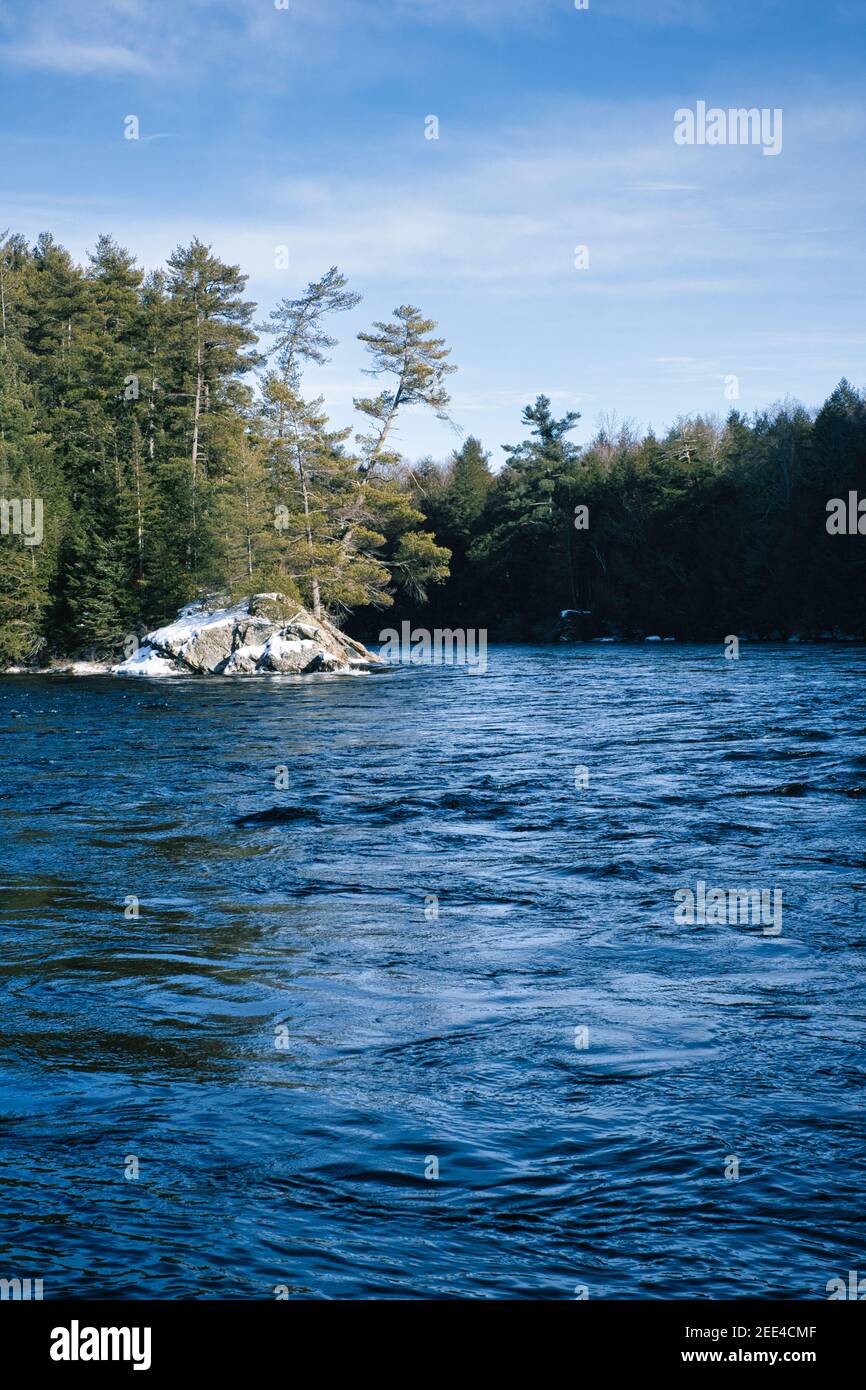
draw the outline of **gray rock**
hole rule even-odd
[[[217,626],[205,627],[201,632],[187,642],[176,655],[190,670],[202,673],[214,673],[220,671],[231,655],[234,647],[234,627],[231,621]]]
[[[152,674],[153,659],[169,668],[160,674],[188,673],[241,675],[258,673],[285,674],[307,674],[318,671],[348,671],[380,659],[343,633],[326,618],[317,619],[296,602],[278,594],[256,595],[230,607],[227,600],[217,597],[183,609],[175,621],[146,636],[141,652],[113,669],[117,675]],[[142,652],[150,653],[149,663],[143,660]]]
[[[230,675],[252,674],[258,670],[262,652],[262,648],[258,646],[239,647],[234,651],[226,664],[223,668],[221,674]]]
[[[275,630],[274,624],[265,617],[252,617],[235,620],[233,634],[233,652],[245,647],[263,646],[269,637]]]
[[[321,669],[325,660],[325,656],[320,646],[311,640],[291,636],[288,632],[273,633],[266,645],[258,666],[260,670],[282,674],[307,674]]]
[[[345,662],[353,651],[344,635],[337,633],[335,629],[330,630],[322,624],[314,621],[304,621],[296,619],[283,630],[286,634],[290,633],[303,639],[315,642],[326,656],[341,664]]]
[[[299,605],[281,594],[259,594],[251,597],[247,602],[248,611],[251,616],[263,618],[270,622],[273,626],[280,626],[284,624],[299,612],[306,615],[306,610],[302,609]]]

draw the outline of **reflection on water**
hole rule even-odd
[[[450,667],[404,669],[389,677],[268,682],[11,679],[0,684],[2,884],[0,981],[4,1042],[0,1079],[0,1275],[44,1277],[46,1296],[271,1298],[278,1283],[299,1297],[450,1296],[571,1298],[580,1283],[595,1297],[818,1297],[861,1256],[864,1168],[861,1117],[866,784],[866,651],[848,648],[756,649],[729,663],[714,648],[492,648],[483,678]],[[782,887],[785,926],[777,939],[752,926],[674,923],[674,892],[700,880],[726,887]],[[289,767],[289,789],[275,789],[276,766]],[[129,1154],[139,1158],[139,1179],[124,1178]],[[575,789],[575,766],[588,768],[588,786]]]

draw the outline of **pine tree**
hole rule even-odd
[[[394,376],[394,385],[384,389],[375,397],[355,398],[354,406],[372,422],[372,430],[359,438],[366,473],[399,461],[399,456],[385,447],[401,408],[421,403],[433,410],[438,419],[448,422],[447,407],[451,403],[446,386],[447,377],[457,369],[446,361],[450,353],[442,338],[431,337],[436,324],[424,318],[416,307],[404,305],[394,309],[392,322],[377,321],[371,330],[358,335],[372,358],[373,366],[365,371],[372,377]]]
[[[311,282],[301,297],[281,300],[262,327],[275,336],[272,352],[280,372],[267,374],[263,383],[263,411],[268,423],[275,521],[283,540],[280,572],[291,572],[316,617],[321,616],[324,603],[340,603],[352,587],[345,580],[356,556],[341,544],[348,530],[344,517],[356,483],[343,457],[343,446],[350,431],[330,432],[320,399],[308,403],[301,393],[302,370],[307,363],[325,364],[337,340],[324,331],[323,322],[328,315],[347,312],[360,303],[360,295],[348,289],[346,279],[335,265],[319,281]],[[336,583],[328,583],[328,575],[336,576]]]
[[[188,247],[178,247],[169,258],[167,286],[170,302],[167,327],[169,340],[168,365],[171,375],[169,408],[173,458],[187,457],[189,469],[188,510],[177,525],[189,528],[188,556],[192,584],[196,587],[213,580],[214,538],[206,522],[211,475],[218,471],[218,461],[211,457],[211,422],[213,415],[236,408],[239,402],[238,379],[256,363],[255,353],[246,351],[256,340],[251,326],[256,305],[242,298],[248,277],[213,255],[210,247],[195,238]]]
[[[580,418],[578,412],[569,412],[559,420],[552,415],[550,399],[542,394],[523,411],[523,424],[531,427],[531,437],[516,446],[503,446],[508,460],[490,493],[485,530],[474,543],[470,553],[473,563],[484,571],[486,586],[497,595],[497,616],[503,620],[527,609],[546,616],[574,602],[572,571],[573,484],[580,474],[579,449],[565,438]]]
[[[447,379],[457,368],[446,360],[451,353],[443,339],[432,336],[437,325],[424,317],[416,307],[404,305],[394,310],[391,322],[376,321],[370,331],[358,334],[373,363],[365,372],[375,379],[392,376],[394,383],[374,397],[354,398],[355,408],[371,422],[372,429],[356,437],[361,450],[361,487],[366,513],[382,531],[388,543],[383,558],[397,585],[413,600],[424,601],[430,584],[443,583],[449,571],[450,550],[437,544],[434,535],[419,529],[424,523],[424,513],[412,505],[409,490],[400,477],[401,457],[387,442],[402,409],[420,404],[432,410],[439,419],[449,423]]]
[[[240,416],[226,416],[214,421],[212,438],[224,463],[214,484],[211,513],[218,538],[221,581],[228,594],[235,597],[274,590],[279,566],[279,543],[270,503],[270,482],[266,445],[253,423]],[[291,591],[284,578],[279,587],[282,592]]]
[[[38,427],[31,389],[22,380],[8,340],[0,343],[0,550],[0,663],[33,662],[45,646],[44,621],[50,602],[50,592],[56,578],[57,544],[63,505],[48,438]]]

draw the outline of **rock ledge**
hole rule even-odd
[[[211,601],[185,606],[174,622],[147,634],[138,650],[125,661],[111,668],[112,674],[121,676],[224,675],[304,675],[318,673],[349,673],[370,669],[380,659],[342,632],[326,618],[317,619],[302,606],[277,594],[260,594],[228,607]]]

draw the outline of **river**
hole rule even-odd
[[[826,1282],[861,1263],[865,1175],[862,1112],[866,874],[866,650],[855,646],[743,647],[739,662],[708,646],[491,646],[486,674],[448,667],[405,667],[390,675],[270,680],[9,678],[0,682],[2,871],[0,1003],[4,1038],[0,1071],[0,1276],[43,1278],[45,1297],[538,1298],[826,1297]],[[754,922],[675,919],[676,892],[709,888],[781,890],[781,931]]]

